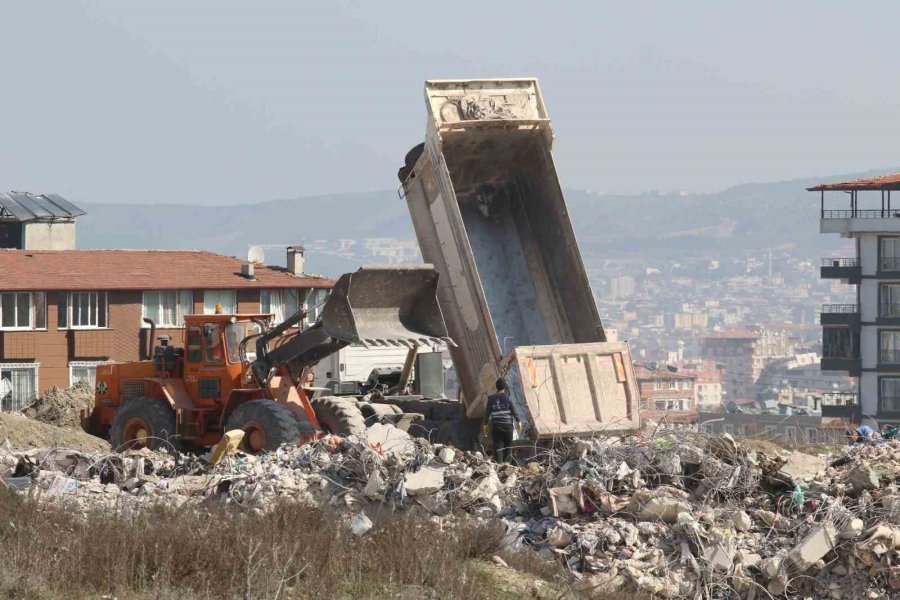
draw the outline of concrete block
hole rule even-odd
[[[824,458],[795,451],[791,453],[786,463],[780,468],[779,473],[788,480],[793,483],[797,483],[814,478],[826,470],[826,463]]]
[[[853,468],[847,475],[846,482],[852,485],[854,490],[858,491],[876,489],[880,486],[879,476],[868,464],[860,463]]]
[[[737,511],[731,514],[731,521],[732,525],[737,532],[748,532],[752,525],[752,518],[744,511]]]
[[[416,473],[407,473],[405,477],[405,487],[406,491],[410,496],[425,495],[434,493],[438,491],[443,487],[444,481],[444,468],[436,468],[428,465],[421,467]]]
[[[825,523],[816,527],[788,552],[788,559],[802,572],[810,568],[836,546],[838,533],[834,525],[830,523]]]

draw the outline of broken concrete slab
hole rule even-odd
[[[791,563],[802,572],[807,570],[820,560],[838,544],[837,539],[838,533],[834,525],[830,523],[824,523],[817,526],[789,551],[787,556]]]
[[[847,475],[845,482],[851,484],[855,491],[859,491],[876,489],[880,487],[880,478],[872,467],[864,463],[860,463],[855,466]]]
[[[406,432],[397,428],[390,424],[376,423],[364,432],[356,435],[360,441],[364,443],[373,451],[382,456],[399,456],[405,453],[415,451],[415,445],[412,437]]]
[[[705,551],[704,557],[709,565],[719,571],[726,572],[730,570],[734,562],[735,553],[732,545],[727,542],[721,542],[708,546]]]
[[[794,451],[789,456],[786,463],[779,470],[779,474],[792,483],[800,483],[814,478],[826,470],[826,460],[822,457]]]
[[[437,468],[429,465],[425,465],[415,472],[406,474],[404,479],[406,492],[411,496],[430,494],[437,492],[443,487],[444,481],[444,467]]]

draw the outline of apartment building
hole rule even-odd
[[[758,337],[757,333],[747,330],[732,330],[704,336],[701,340],[700,355],[702,359],[714,362],[722,365],[723,373],[721,385],[725,403],[747,399],[755,398],[755,382],[758,375],[757,369],[759,361],[755,360],[755,348]]]
[[[288,248],[289,269],[249,264],[236,258],[198,251],[104,250],[42,250],[0,249],[0,409],[17,410],[28,404],[39,392],[53,386],[65,387],[82,380],[93,384],[96,365],[112,361],[134,361],[148,358],[149,330],[144,318],[152,319],[157,326],[156,335],[168,335],[174,344],[181,345],[183,314],[211,314],[219,304],[226,313],[273,313],[279,322],[304,305],[312,309],[311,319],[316,318],[316,306],[323,300],[334,281],[303,274],[297,247]]]
[[[828,304],[823,306],[820,315],[823,346],[821,365],[822,370],[843,371],[858,379],[859,401],[864,421],[900,422],[900,208],[892,208],[892,191],[900,190],[900,174],[819,185],[807,189],[820,194],[820,233],[834,233],[855,241],[855,256],[826,258],[821,261],[821,278],[836,279],[855,287],[857,301],[850,304]]]
[[[635,365],[634,369],[640,392],[640,404],[642,413],[689,412],[696,410],[696,401],[695,388],[696,376],[692,374],[669,370],[666,366],[658,367],[647,365]]]
[[[722,388],[723,370],[720,364],[709,360],[693,360],[682,364],[679,372],[696,377],[694,386],[697,406],[698,410],[708,410],[713,411],[723,408],[723,392]]]

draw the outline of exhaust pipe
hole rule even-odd
[[[153,358],[153,351],[156,329],[155,323],[152,319],[148,318],[143,318],[143,322],[147,323],[150,327],[146,351],[146,360],[149,360]]]

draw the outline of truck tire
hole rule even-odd
[[[123,450],[146,447],[154,451],[161,448],[172,449],[180,449],[181,445],[177,438],[175,413],[168,403],[158,398],[146,397],[138,397],[127,400],[116,413],[110,426],[110,442],[113,450]]]
[[[236,407],[229,417],[226,423],[226,430],[240,429],[246,432],[241,443],[241,450],[253,454],[265,451],[273,451],[285,444],[299,444],[301,437],[301,424],[288,408],[268,399],[248,400]]]
[[[338,397],[319,397],[311,400],[311,404],[322,429],[330,433],[342,436],[347,436],[362,433],[366,428],[365,420],[359,408],[354,404]]]

